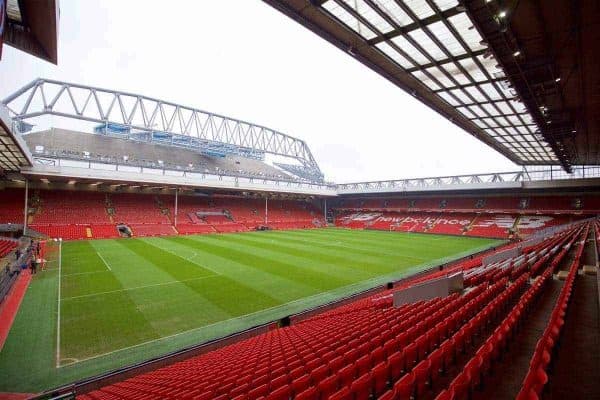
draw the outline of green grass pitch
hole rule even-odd
[[[435,264],[498,244],[498,240],[431,235],[349,230],[330,228],[317,230],[258,232],[231,234],[64,242],[62,250],[62,268],[51,268],[38,274],[32,281],[4,347],[0,353],[0,391],[35,392],[136,362],[276,319],[418,271]]]

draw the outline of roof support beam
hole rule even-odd
[[[480,81],[463,84],[454,86],[446,87],[439,89],[433,90],[434,93],[441,93],[457,89],[461,89],[470,87],[479,86],[486,84],[493,83],[499,83],[506,82],[506,78],[495,78],[495,79]]]
[[[441,12],[441,17],[436,14],[433,15],[412,23],[408,25],[398,28],[386,33],[381,37],[374,38],[368,41],[369,45],[374,45],[393,38],[399,36],[404,35],[419,28],[420,26],[425,25],[429,25],[444,19],[457,15],[463,11],[459,10],[459,7],[454,7]]]
[[[420,65],[406,70],[407,72],[411,73],[419,71],[451,62],[455,62],[466,59],[470,59],[475,56],[479,56],[485,54],[487,50],[483,49],[481,50],[473,51],[469,54],[470,53],[465,53],[465,54],[429,63]],[[480,83],[486,83],[485,81]]]

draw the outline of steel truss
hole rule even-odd
[[[400,191],[426,189],[446,188],[450,186],[463,186],[489,184],[516,183],[538,181],[549,181],[569,179],[575,179],[596,178],[600,177],[600,167],[594,166],[578,166],[573,168],[573,174],[568,174],[558,167],[553,168],[525,167],[520,171],[476,174],[449,176],[417,178],[394,180],[360,182],[337,184],[338,194],[367,192],[372,191]]]
[[[307,144],[301,140],[263,126],[232,118],[141,95],[65,82],[43,79],[37,79],[1,101],[9,108],[16,123],[44,115],[52,115],[121,127],[128,132],[145,132],[170,135],[180,141],[184,136],[200,147],[209,141],[240,147],[240,154],[251,150],[293,158],[300,162],[307,173],[322,180],[323,175]],[[149,138],[155,136],[150,133]]]

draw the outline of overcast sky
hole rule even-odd
[[[60,0],[59,55],[57,67],[5,45],[0,63],[0,99],[37,77],[43,77],[143,94],[261,124],[305,140],[329,181],[346,182],[469,173],[518,170],[518,166],[458,128],[389,82],[303,27],[259,0],[140,1],[128,0]]]

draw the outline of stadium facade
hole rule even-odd
[[[498,1],[264,0],[277,9],[366,65],[515,163],[515,171],[336,184],[327,181],[306,142],[265,126],[138,94],[40,78],[2,99],[0,110],[0,257],[13,257],[25,240],[38,240],[49,248],[65,241],[179,236],[174,249],[192,245],[182,235],[330,228],[329,244],[309,235],[284,237],[266,244],[252,238],[228,245],[269,251],[270,245],[301,259],[307,247],[293,247],[303,239],[331,261],[344,258],[336,247],[348,242],[367,265],[380,268],[368,258],[395,251],[384,232],[402,232],[408,247],[417,243],[409,238],[426,233],[425,246],[445,246],[458,238],[494,239],[483,246],[437,258],[408,275],[383,275],[361,288],[326,298],[302,309],[290,308],[247,323],[209,341],[196,338],[167,353],[163,347],[112,358],[110,354],[131,348],[103,348],[107,352],[80,359],[61,357],[60,333],[55,344],[55,368],[21,385],[37,392],[56,386],[40,397],[119,398],[371,399],[564,398],[595,398],[599,387],[583,384],[568,368],[575,354],[581,365],[594,365],[599,349],[583,350],[576,344],[597,345],[598,331],[583,328],[585,314],[597,323],[600,178],[597,110],[597,61],[592,50],[598,33],[599,6],[590,1],[516,5]],[[0,0],[5,13],[1,32],[5,43],[55,63],[58,5],[51,0],[38,7],[27,1]],[[0,282],[2,302],[24,296],[29,280],[6,272]],[[129,252],[148,262],[150,241],[130,242]],[[174,256],[185,266],[193,262],[164,246],[153,250],[163,258]],[[559,49],[572,34],[577,44],[561,55]],[[58,271],[58,331],[63,282]],[[586,381],[597,382],[597,367],[583,373]],[[253,254],[253,267],[271,260]],[[0,352],[0,368],[18,376],[8,367]],[[445,295],[428,297],[426,292],[441,289]],[[210,277],[206,276],[183,277],[178,283]],[[548,25],[559,27],[554,37],[545,30]],[[524,39],[542,36],[541,45]],[[367,242],[380,244],[378,248],[360,247]],[[95,250],[108,271],[111,265]],[[88,296],[77,292],[67,300]],[[2,344],[9,334],[0,330]],[[410,306],[399,304],[408,295]],[[358,238],[347,232],[365,232]]]

